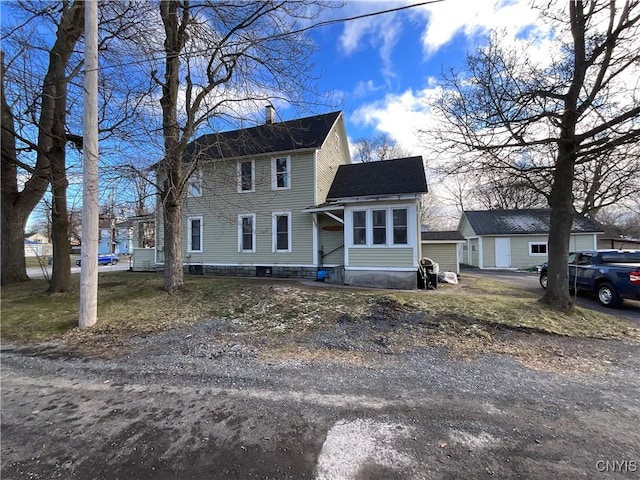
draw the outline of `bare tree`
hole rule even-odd
[[[399,146],[395,140],[385,133],[381,133],[370,137],[366,137],[356,140],[353,146],[353,153],[352,157],[355,162],[370,162],[398,158],[402,158],[410,156],[409,152]]]
[[[243,115],[242,109],[249,105],[255,108],[276,99],[293,103],[305,101],[312,83],[309,60],[314,47],[302,33],[295,33],[295,22],[315,16],[321,6],[316,1],[302,2],[273,1],[269,2],[222,2],[208,1],[198,2],[168,0],[160,2],[160,15],[164,29],[164,77],[160,79],[152,73],[162,90],[161,100],[164,155],[158,166],[159,194],[163,212],[165,290],[171,293],[179,291],[183,286],[182,243],[182,199],[190,177],[202,159],[197,149],[186,150],[188,145],[202,126],[215,124],[216,119]]]
[[[8,102],[7,85],[9,79],[20,79],[21,73],[12,76],[7,73],[22,61],[21,70],[25,78],[36,73],[29,69],[32,58],[26,55],[29,46],[28,39],[23,36],[17,39],[15,53],[7,65],[2,61],[2,209],[2,284],[28,280],[24,258],[24,231],[28,217],[42,197],[51,181],[53,194],[53,217],[52,234],[54,242],[60,239],[56,224],[67,225],[66,204],[60,204],[66,197],[65,165],[67,136],[65,131],[67,111],[67,91],[70,73],[68,71],[69,61],[83,30],[84,7],[82,1],[64,2],[57,4],[44,4],[36,12],[35,5],[29,7],[34,9],[22,25],[17,25],[6,36],[32,31],[24,27],[44,17],[52,19],[56,29],[56,40],[49,49],[49,63],[41,83],[29,79],[37,94],[23,83],[21,93],[15,90],[10,91],[15,95]],[[54,273],[50,287],[54,291],[64,290],[69,279],[58,277],[56,273],[70,272],[68,249],[64,252],[54,247]],[[15,107],[25,109],[28,118],[16,125]],[[38,127],[36,139],[31,139],[29,123]],[[20,191],[18,177],[27,174],[28,179]],[[35,152],[35,163],[31,163],[24,157],[29,157],[29,152]],[[65,233],[64,240],[68,244],[68,238]],[[56,288],[62,283],[62,288]]]
[[[9,59],[2,69],[2,283],[27,280],[23,255],[17,252],[23,250],[23,232],[28,218],[50,184],[51,188],[51,233],[54,252],[53,272],[49,289],[51,293],[66,291],[70,285],[69,234],[69,215],[67,202],[69,162],[69,145],[81,150],[83,141],[81,133],[82,59],[76,50],[84,29],[84,3],[80,1],[62,0],[56,2],[43,1],[19,2],[12,4],[11,22],[3,23],[3,46]],[[114,0],[101,5],[101,28],[100,47],[103,60],[110,68],[110,75],[104,75],[101,91],[101,138],[132,136],[129,126],[144,99],[140,92],[149,91],[149,80],[144,90],[132,76],[122,75],[122,65],[126,65],[127,50],[121,47],[134,33],[145,34],[138,26],[143,25],[147,6],[137,3],[133,10],[128,0]],[[29,177],[21,190],[19,178]],[[46,63],[44,72],[39,66]]]
[[[572,301],[568,291],[568,255],[570,234],[575,213],[574,189],[577,169],[592,162],[607,159],[607,167],[624,157],[640,137],[639,70],[637,47],[640,12],[639,0],[612,1],[544,3],[545,21],[555,29],[557,50],[548,63],[534,62],[523,50],[522,46],[503,46],[497,34],[489,38],[487,45],[468,57],[465,75],[453,72],[445,75],[444,92],[434,107],[444,115],[445,124],[435,137],[462,161],[456,162],[460,170],[502,171],[516,178],[528,180],[531,186],[550,185],[540,189],[547,197],[551,212],[549,239],[549,283],[542,302],[560,309],[572,308]]]

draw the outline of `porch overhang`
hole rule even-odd
[[[309,207],[302,210],[302,212],[311,213],[316,213],[337,212],[344,211],[344,204],[323,204],[316,206]]]

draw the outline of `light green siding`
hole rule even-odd
[[[325,202],[328,193],[338,168],[342,164],[350,163],[350,156],[348,147],[347,138],[342,115],[340,115],[335,124],[329,133],[321,150],[317,150],[317,163],[316,167],[317,183],[317,197],[314,204],[320,204]]]
[[[344,265],[344,234],[343,225],[336,221],[324,215],[319,215],[318,219],[319,223],[319,249],[323,250],[326,256],[322,260],[325,265]],[[338,228],[342,227],[342,230],[329,230],[324,227],[332,228],[333,227]]]
[[[465,238],[475,236],[475,233],[466,218],[467,217],[463,215],[461,219],[460,224],[458,229],[462,234]]]
[[[155,271],[155,249],[149,248],[133,248],[133,258],[132,271]]]
[[[483,268],[491,268],[495,267],[495,239],[492,237],[482,237],[482,258]]]
[[[548,255],[534,255],[530,254],[530,243],[548,243],[548,235],[519,235],[517,236],[510,236],[510,253],[511,263],[510,268],[529,269],[548,261]],[[498,237],[492,236],[482,236],[483,248],[483,268],[496,268],[495,244]],[[570,250],[593,249],[593,234],[575,234],[571,236],[570,245]]]
[[[547,255],[529,255],[529,243],[547,243],[548,237],[545,235],[537,235],[535,236],[525,236],[511,237],[511,263],[514,268],[531,268],[546,262],[548,259]]]
[[[252,265],[257,264],[280,265],[311,265],[313,261],[313,220],[311,215],[300,210],[313,204],[314,196],[314,172],[313,151],[302,155],[291,156],[290,189],[272,191],[271,178],[271,156],[254,157],[256,183],[255,192],[237,193],[237,161],[222,161],[210,162],[203,167],[203,197],[186,197],[183,206],[183,251],[186,263],[229,265]],[[273,252],[273,212],[291,212],[292,252]],[[255,253],[239,252],[238,241],[238,214],[256,214]],[[203,253],[190,253],[187,259],[187,245],[188,217],[203,215]]]
[[[407,248],[349,248],[348,253],[348,257],[349,267],[387,267],[410,268],[415,267],[413,258],[414,252],[412,247]]]
[[[438,263],[441,271],[450,271],[459,273],[459,268],[457,252],[458,248],[458,244],[454,243],[430,243],[422,242],[422,256],[429,258]]]
[[[471,258],[471,265],[474,266],[479,267],[479,240],[477,239],[471,239],[470,244],[471,253],[470,251]]]

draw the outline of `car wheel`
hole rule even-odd
[[[618,307],[622,302],[622,300],[617,293],[614,286],[610,283],[607,282],[600,285],[597,292],[598,299],[603,306],[608,307]]]
[[[548,278],[547,274],[541,274],[539,279],[540,285],[541,285],[543,289],[545,289],[547,288]]]
[[[111,262],[112,265],[117,265],[119,261],[120,260],[114,259]]]

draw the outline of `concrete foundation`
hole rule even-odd
[[[344,283],[349,285],[378,288],[401,289],[417,289],[417,276],[416,272],[396,271],[381,271],[345,270],[345,278]]]
[[[297,278],[316,279],[318,269],[314,267],[301,267],[279,266],[275,265],[271,266],[219,266],[192,264],[184,266],[186,274],[199,275],[226,276],[242,276],[246,277],[251,276],[281,278]]]

